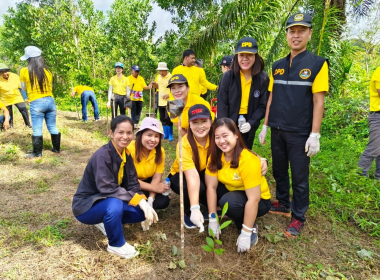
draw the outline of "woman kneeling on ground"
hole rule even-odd
[[[236,243],[238,252],[243,252],[247,251],[258,242],[258,226],[255,219],[268,213],[271,207],[269,187],[262,171],[261,165],[266,159],[261,158],[249,150],[245,145],[241,135],[234,121],[228,118],[217,119],[214,125],[214,131],[210,146],[210,156],[206,171],[205,180],[206,180],[208,209],[210,214],[209,223],[209,229],[212,229],[217,239],[221,233],[216,217],[217,203],[221,208],[228,202],[229,207],[226,215],[234,221],[237,228],[241,232]]]
[[[138,180],[142,190],[147,197],[148,195],[148,204],[155,209],[164,209],[168,207],[170,200],[168,196],[163,194],[169,190],[169,185],[162,183],[162,175],[164,171],[165,157],[165,152],[161,145],[161,140],[164,135],[161,123],[156,119],[149,117],[145,117],[142,122],[139,130],[137,131],[135,140],[128,145],[128,150],[130,151],[137,173]],[[149,230],[149,224],[147,228],[143,222],[143,230]]]
[[[127,148],[128,144],[132,141],[133,137],[134,124],[132,120],[124,115],[119,115],[111,121],[110,141],[95,152],[89,161],[86,168],[82,179],[74,196],[72,206],[73,212],[77,220],[84,224],[95,225],[108,239],[108,252],[127,259],[135,257],[138,253],[135,248],[126,242],[123,232],[123,224],[140,222],[145,220],[149,223],[158,221],[157,214],[149,205],[146,201],[146,197],[141,190],[132,158]]]

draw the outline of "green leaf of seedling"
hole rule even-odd
[[[222,218],[221,216],[222,220],[225,215],[228,209],[228,202],[226,202],[223,207],[222,212]]]
[[[214,248],[214,242],[212,238],[208,237],[206,237],[206,241],[208,245],[212,248]]]
[[[210,235],[214,238],[215,238],[214,235],[214,233],[212,229],[210,227],[209,229]]]
[[[213,251],[213,250],[210,246],[206,245],[203,245],[202,248],[206,251],[212,253]]]
[[[173,256],[176,256],[178,253],[178,248],[174,245],[173,244],[172,250]]]
[[[264,235],[269,242],[276,244],[278,242],[283,240],[283,238],[278,235],[272,234],[266,234]]]
[[[220,230],[221,230],[227,227],[232,221],[233,220],[230,220],[225,222],[220,226]]]
[[[222,245],[222,241],[218,239],[214,239],[214,240],[217,244]]]
[[[362,259],[363,259],[367,258],[372,259],[373,252],[365,250],[366,249],[362,249],[359,251],[357,251],[358,256]]]
[[[185,262],[185,260],[180,260],[178,263],[179,266],[183,269],[187,268],[186,267]]]
[[[175,263],[171,261],[169,265],[169,269],[176,269],[176,264]]]
[[[225,250],[220,248],[219,249],[215,249],[214,252],[219,255],[222,255]]]

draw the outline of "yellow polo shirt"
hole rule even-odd
[[[4,79],[1,75],[0,78],[0,98],[5,105],[6,106],[24,102],[23,98],[20,91],[21,86],[20,79],[18,75],[10,72],[8,80]]]
[[[379,94],[377,90],[380,90],[380,67],[378,67],[373,74],[371,78],[370,85],[370,111],[380,111],[380,99]]]
[[[45,84],[43,93],[42,91],[41,93],[38,83],[36,79],[35,80],[34,86],[32,89],[31,84],[29,77],[29,72],[27,67],[21,69],[20,74],[20,81],[25,83],[27,88],[28,100],[31,102],[37,99],[50,96],[50,97],[54,97],[53,95],[52,88],[53,76],[51,72],[45,69],[45,73],[47,78],[47,82]]]
[[[90,91],[94,92],[94,91],[91,87],[79,85],[80,86],[75,86],[74,88],[74,92],[78,93],[78,95],[80,95],[85,91]]]
[[[325,61],[321,69],[317,75],[313,83],[312,88],[312,93],[324,92],[328,92],[329,88],[328,68],[328,65],[326,61]],[[272,72],[271,70],[270,80],[268,88],[268,91],[272,92],[274,79],[273,78]]]
[[[230,168],[230,162],[226,162],[223,152],[221,160],[222,162],[222,168],[213,174],[207,167],[205,174],[212,176],[217,177],[219,182],[223,183],[229,191],[243,191],[260,185],[261,191],[261,199],[270,199],[271,195],[270,194],[269,188],[265,177],[261,175],[261,162],[259,158],[248,150],[244,148],[240,155],[239,160],[239,166],[236,168]]]
[[[116,77],[118,76],[116,75],[112,77],[111,78],[108,84],[112,86],[112,90],[114,94],[116,94],[124,96],[126,95],[126,90],[128,85],[130,88],[130,83],[128,78],[125,76],[123,74],[121,78]]]
[[[182,138],[182,167],[183,171],[194,169],[196,168],[193,159],[193,153],[189,142],[186,134],[186,136]],[[200,164],[200,170],[204,170],[206,167],[207,159],[207,155],[209,147],[209,140],[208,138],[205,146],[200,145],[195,139],[198,151]],[[179,143],[177,143],[176,154],[176,158],[169,172],[173,175],[179,172]]]
[[[210,104],[205,100],[201,97],[194,94],[188,94],[187,102],[186,102],[185,106],[181,115],[181,127],[187,130],[189,128],[188,113],[189,109],[194,105],[198,104],[202,104],[204,105],[210,110],[212,119],[213,121],[215,118],[215,114],[211,111]],[[178,117],[175,118],[170,120],[174,123],[178,123]],[[174,100],[174,97],[170,94],[169,100]],[[170,112],[168,112],[168,113],[170,117]]]
[[[139,75],[138,75],[136,79],[133,75],[131,75],[128,77],[130,82],[131,96],[132,101],[144,101],[142,96],[143,88],[147,86],[145,81],[144,78]],[[136,97],[138,96],[136,95],[141,94],[141,98]],[[133,86],[133,91],[132,89]]]
[[[155,162],[156,156],[156,149],[151,150],[148,156],[143,155],[140,162],[137,162],[136,157],[135,140],[133,140],[127,147],[133,159],[134,164],[136,169],[137,175],[139,180],[145,180],[151,177],[156,173],[162,174],[164,172],[165,156],[165,152],[163,148],[161,146],[162,155],[162,159],[161,163],[157,165]]]
[[[181,74],[186,77],[187,80],[190,88],[189,93],[190,94],[194,94],[200,96],[201,92],[200,85],[201,85],[210,90],[216,90],[217,86],[207,81],[206,75],[203,69],[193,66],[188,67],[186,66],[180,65],[173,69],[172,75],[179,74]]]
[[[156,82],[158,85],[159,96],[159,100],[158,105],[161,106],[166,106],[167,104],[167,98],[166,100],[161,97],[164,95],[165,95],[169,94],[170,97],[170,89],[168,87],[167,89],[168,82],[172,75],[168,72],[168,74],[164,77],[160,76],[162,75],[157,76],[157,78]]]
[[[248,107],[250,91],[252,82],[252,78],[250,78],[247,82],[244,75],[240,70],[240,75],[242,91],[241,103],[240,107],[239,114],[247,114],[248,112]]]
[[[0,108],[3,108],[7,106],[3,104],[5,103],[2,103],[1,99],[0,102]]]

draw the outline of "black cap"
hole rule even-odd
[[[172,84],[178,83],[179,84],[186,83],[188,82],[186,78],[181,74],[176,74],[172,76],[169,80],[167,88],[170,88]]]
[[[258,51],[258,47],[257,43],[255,39],[251,37],[247,37],[240,39],[235,50],[235,54],[242,53],[251,53],[256,54]]]
[[[188,115],[189,122],[193,121],[197,119],[209,119],[211,118],[211,114],[210,111],[205,105],[201,104],[196,104],[189,108]]]
[[[311,28],[312,26],[312,22],[311,17],[309,14],[303,13],[298,13],[289,17],[289,18],[286,25],[286,29],[292,26],[298,25],[305,26]]]
[[[227,55],[225,56],[224,56],[220,63],[216,64],[219,65],[230,66],[232,64],[233,56],[231,55]]]

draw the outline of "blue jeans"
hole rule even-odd
[[[95,120],[99,119],[99,110],[97,102],[95,95],[93,91],[90,91],[86,90],[88,91],[83,91],[81,95],[82,113],[82,119],[83,121],[87,121],[87,105],[89,101],[90,101],[94,109],[94,116]]]
[[[45,118],[46,125],[51,135],[52,134],[59,134],[58,130],[56,126],[56,121],[57,109],[55,103],[54,98],[50,97],[46,97],[40,98],[35,100],[30,103],[30,111],[33,129],[33,136],[42,136],[42,131],[43,121]]]
[[[5,119],[4,115],[1,115],[0,118],[0,124],[3,124],[5,120]],[[9,117],[9,120],[11,120],[11,117]]]
[[[108,198],[97,201],[87,212],[75,217],[76,219],[82,223],[92,225],[100,223],[104,223],[104,227],[109,241],[109,246],[119,247],[123,246],[126,242],[124,236],[123,229],[122,225],[128,223],[135,223],[140,222],[145,220],[145,216],[143,211],[141,210],[139,206],[132,206],[125,202],[117,198]]]

